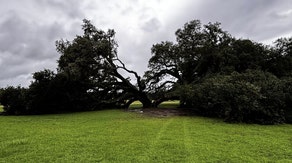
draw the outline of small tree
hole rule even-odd
[[[278,77],[291,77],[292,73],[292,37],[290,38],[281,38],[277,40],[274,42],[274,46],[271,47],[269,52],[267,56],[266,55],[266,60],[265,64],[264,69],[274,74]]]

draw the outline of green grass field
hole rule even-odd
[[[213,162],[292,162],[292,125],[283,125],[267,126],[240,124],[228,124],[216,119],[197,117],[179,117],[157,118],[142,115],[138,113],[126,112],[119,110],[107,110],[101,111],[54,115],[30,116],[0,116],[0,128],[1,132],[0,141],[0,162],[114,162]]]

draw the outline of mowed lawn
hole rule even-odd
[[[53,115],[31,116],[0,116],[0,162],[114,162],[213,162],[292,162],[292,125],[284,124],[286,125],[267,126],[242,124],[231,124],[225,123],[220,120],[200,117],[177,117],[157,118],[146,116],[140,113],[127,112],[120,110],[107,110],[99,111],[67,114]]]

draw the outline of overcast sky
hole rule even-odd
[[[112,29],[116,31],[116,39],[119,45],[118,54],[122,60],[126,63],[129,68],[138,71],[141,76],[147,68],[147,62],[151,55],[150,50],[152,45],[166,40],[175,40],[174,32],[190,20],[199,19],[204,24],[217,21],[222,23],[222,28],[237,38],[247,38],[267,44],[280,37],[288,37],[292,36],[292,4],[291,0],[0,0],[0,87],[5,87],[9,85],[15,86],[19,85],[27,87],[32,79],[32,73],[41,70],[45,68],[55,70],[57,66],[56,60],[61,56],[55,51],[55,41],[61,38],[71,40],[77,35],[82,34],[81,25],[84,18],[91,20],[96,27],[103,30]]]

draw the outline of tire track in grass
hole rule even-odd
[[[142,160],[144,162],[156,162],[153,160],[156,160],[156,156],[157,152],[155,149],[158,145],[159,144],[161,139],[174,119],[172,118],[167,119],[169,118],[165,119],[162,120],[166,121],[160,129],[158,133],[157,132],[156,136],[150,144],[148,149],[149,150],[145,151],[145,155],[143,155],[147,158]]]
[[[175,117],[177,118],[173,118],[167,119],[167,120],[160,129],[155,138],[149,147],[148,151],[147,152],[147,157],[148,155],[146,162],[193,162],[193,160],[196,160],[194,155],[191,154],[193,154],[192,149],[193,148],[192,143],[192,139],[191,139],[188,127],[188,119],[183,118],[179,118]]]
[[[189,119],[185,117],[183,120],[183,125],[184,139],[184,143],[187,155],[185,162],[194,162],[196,159],[193,152],[192,151],[193,144],[190,134],[188,126],[188,121]]]

